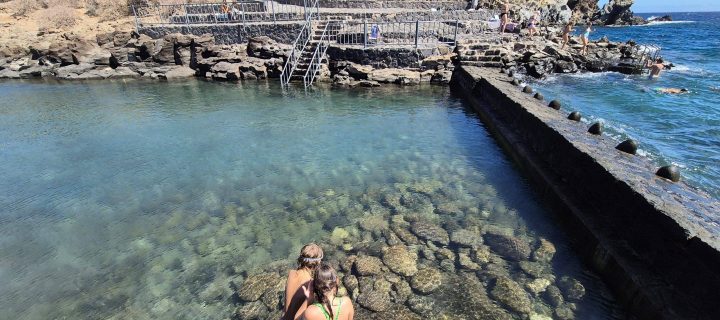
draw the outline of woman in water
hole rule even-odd
[[[588,22],[586,26],[585,32],[583,33],[582,38],[583,47],[581,51],[581,54],[585,55],[588,53],[587,48],[587,47],[589,43],[589,37],[590,33],[592,30],[592,23]]]
[[[571,19],[565,26],[563,29],[562,40],[563,38],[563,43],[561,49],[562,51],[570,41],[570,34],[573,30],[574,25],[574,21]]]
[[[321,264],[323,256],[323,251],[321,247],[311,242],[303,247],[297,261],[298,265],[297,270],[290,270],[288,276],[285,291],[285,302],[283,320],[290,320],[299,319],[302,314],[305,310],[314,300],[312,296],[306,294],[307,290],[312,291],[313,287],[313,276],[316,270]]]
[[[313,290],[315,302],[306,309],[303,315],[303,320],[353,320],[354,316],[354,308],[351,301],[347,296],[341,297],[336,297],[339,283],[337,274],[333,268],[327,264],[323,264],[316,270],[313,282]],[[310,294],[310,290],[306,290],[306,294]]]

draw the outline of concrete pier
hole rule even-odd
[[[451,85],[454,90],[464,96],[499,142],[535,185],[541,198],[552,207],[573,237],[579,254],[599,273],[630,312],[642,319],[718,319],[720,313],[720,203],[681,182],[675,183],[655,176],[657,168],[647,159],[614,149],[617,142],[608,137],[588,133],[588,125],[567,119],[567,112],[556,110],[511,83],[512,78],[494,69],[462,66],[454,72]]]

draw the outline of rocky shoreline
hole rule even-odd
[[[66,80],[115,79],[122,78],[143,78],[167,80],[196,77],[219,81],[234,81],[279,78],[291,47],[264,36],[254,37],[246,44],[218,45],[210,35],[200,36],[173,34],[157,39],[135,33],[113,32],[96,36],[95,41],[84,39],[73,33],[63,34],[57,41],[35,43],[29,49],[30,55],[0,58],[0,78],[18,79],[39,78],[50,78]],[[518,73],[540,78],[552,73],[596,72],[613,71],[632,73],[641,54],[638,45],[631,41],[624,43],[609,42],[606,38],[590,43],[588,55],[579,54],[580,43],[572,39],[569,50],[562,50],[556,28],[548,28],[543,36],[530,37],[524,33],[499,36],[491,33],[471,39],[459,40],[454,52],[443,46],[432,49],[427,55],[413,49],[381,48],[364,49],[333,45],[328,51],[328,67],[320,70],[319,81],[331,82],[337,86],[362,86],[371,87],[385,84],[416,85],[422,83],[448,83],[456,65],[469,65],[511,69]]]

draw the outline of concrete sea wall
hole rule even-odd
[[[548,107],[548,102],[537,100],[511,83],[511,78],[493,69],[463,66],[454,72],[450,86],[468,100],[492,133],[539,190],[540,197],[552,207],[574,238],[579,252],[592,267],[598,271],[628,310],[641,319],[712,319],[720,315],[720,248],[718,216],[720,203],[680,182],[673,183],[653,175],[656,169],[648,159],[616,151],[613,139],[588,133],[586,125],[567,119],[565,113]]]

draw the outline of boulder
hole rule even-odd
[[[196,73],[195,70],[185,66],[175,66],[163,74],[160,78],[168,80],[185,78],[194,77]]]
[[[494,252],[511,260],[519,261],[520,260],[527,260],[531,252],[531,249],[528,243],[518,238],[502,234],[489,233],[484,235],[485,242]]]
[[[579,281],[571,277],[563,276],[558,283],[558,285],[562,291],[566,299],[572,301],[577,301],[581,299],[585,294],[585,289],[583,285]]]
[[[420,77],[420,73],[418,72],[403,69],[391,68],[381,69],[373,70],[368,76],[368,80],[376,81],[380,83],[391,83],[405,85],[412,85],[419,84],[421,79]]]
[[[413,276],[411,280],[410,285],[414,290],[422,294],[427,294],[431,293],[439,287],[442,283],[442,275],[440,271],[434,268],[430,267],[425,268],[420,270]]]
[[[279,44],[270,38],[266,36],[257,36],[249,39],[248,42],[247,48],[246,48],[248,56],[260,58],[264,59],[277,58],[286,58],[288,54],[289,48],[288,46]]]
[[[491,295],[495,300],[508,307],[512,310],[522,314],[529,314],[532,310],[532,303],[528,296],[527,292],[517,283],[508,277],[501,277],[496,279],[495,285],[491,291]]]
[[[363,80],[368,79],[369,74],[374,70],[372,66],[367,66],[354,63],[348,63],[344,70],[352,77],[357,80]]]
[[[368,276],[380,274],[382,270],[382,262],[379,258],[371,256],[358,256],[355,261],[354,265],[354,269],[357,274],[363,276]]]
[[[466,229],[460,229],[452,232],[450,239],[451,243],[458,244],[456,245],[467,247],[476,247],[482,244],[482,239],[480,235],[479,231],[477,231]]]
[[[417,255],[407,250],[407,248],[403,245],[395,245],[386,249],[383,255],[383,261],[390,270],[402,276],[413,276],[418,270],[416,265]]]
[[[231,63],[222,61],[214,65],[209,69],[212,74],[212,78],[217,80],[236,81],[241,79],[240,70],[240,63]]]
[[[367,291],[361,292],[357,299],[358,304],[372,311],[378,312],[382,312],[388,310],[392,305],[388,293],[382,292],[375,290],[371,290]]]
[[[237,295],[240,300],[250,302],[259,300],[261,296],[270,290],[276,290],[278,286],[282,287],[284,279],[275,273],[262,273],[256,275],[250,276],[241,284],[237,290]]]
[[[556,61],[554,71],[557,73],[574,73],[578,72],[578,68],[577,66],[574,62],[568,61]]]
[[[412,224],[411,228],[412,232],[422,239],[439,243],[443,245],[448,245],[450,240],[447,231],[440,227],[434,224],[427,222],[417,221]]]
[[[234,315],[234,319],[253,320],[263,320],[267,318],[269,312],[266,306],[262,302],[256,301],[254,302],[247,303],[237,308]]]
[[[553,259],[555,252],[556,254],[556,249],[554,245],[549,241],[543,238],[541,238],[538,246],[533,253],[532,257],[534,261],[548,263]]]

